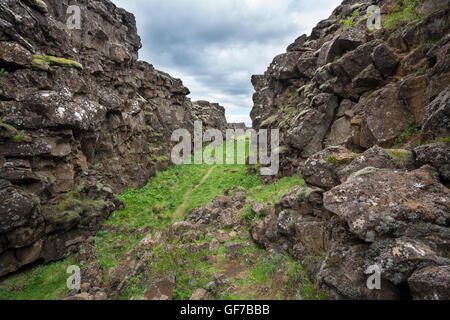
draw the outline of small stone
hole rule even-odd
[[[96,293],[95,296],[95,300],[107,300],[107,296],[105,292],[100,291]]]
[[[216,236],[216,239],[221,243],[223,243],[229,240],[230,240],[229,236],[225,231],[221,230],[219,230]]]
[[[209,292],[202,288],[199,288],[194,291],[189,300],[199,301],[212,300],[212,297]]]
[[[83,292],[74,296],[75,300],[93,300],[93,297],[89,294],[87,292]]]
[[[220,243],[217,239],[213,239],[210,244],[209,247],[209,251],[212,252],[217,251],[220,247]]]
[[[174,277],[168,277],[166,278],[161,280],[155,284],[151,286],[146,290],[142,299],[145,300],[172,300],[173,298],[173,294],[176,286],[175,279]]]
[[[237,253],[241,250],[246,246],[246,244],[242,242],[231,242],[226,244],[226,252],[227,259],[231,259],[235,257],[236,257]]]
[[[81,286],[81,292],[88,292],[90,288],[91,287],[89,283],[82,283]]]

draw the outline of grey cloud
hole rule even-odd
[[[135,14],[143,45],[139,57],[153,64],[158,68],[181,78],[190,91],[193,99],[204,99],[218,102],[225,106],[228,112],[240,110],[243,115],[248,114],[252,104],[251,99],[253,91],[250,81],[251,74],[263,73],[275,55],[284,51],[287,45],[302,33],[309,33],[312,26],[301,21],[296,13],[306,14],[314,11],[313,15],[317,15],[316,22],[327,17],[339,1],[335,0],[206,0],[112,0],[115,4],[128,10]],[[324,12],[316,10],[322,7]]]

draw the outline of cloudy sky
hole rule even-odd
[[[285,51],[285,48],[303,33],[309,34],[317,22],[328,17],[332,11],[342,1],[338,0],[112,0],[117,6],[125,8],[136,16],[138,31],[142,39],[143,47],[140,51],[140,59],[150,62],[157,68],[181,79],[191,92],[190,96],[192,100],[206,100],[219,103],[225,107],[228,122],[244,122],[251,124],[249,115],[252,105],[253,89],[250,80],[251,74],[262,74],[276,55]]]

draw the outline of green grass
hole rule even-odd
[[[409,158],[412,154],[412,152],[405,150],[405,152],[395,151],[391,150],[387,150],[387,153],[393,157],[398,160],[403,160]]]
[[[421,130],[416,126],[415,119],[411,118],[409,122],[409,124],[408,128],[403,131],[395,140],[392,146],[392,149],[398,149],[411,138],[411,137],[416,136],[421,134]]]
[[[426,145],[436,143],[442,142],[443,143],[450,143],[450,137],[443,137],[435,139],[431,140],[428,140],[422,143],[422,145]]]
[[[328,162],[329,162],[335,165],[338,165],[339,163],[338,159],[334,156],[329,156],[328,158]]]
[[[176,280],[176,286],[174,292],[174,299],[179,300],[184,300],[189,299],[193,292],[194,288],[205,287],[209,282],[213,281],[213,275],[218,272],[216,266],[208,263],[205,257],[210,254],[208,250],[204,250],[199,252],[193,252],[189,250],[184,246],[180,246],[177,241],[172,240],[156,247],[152,250],[151,255],[146,258],[146,262],[149,270],[152,269],[152,279],[160,279],[169,276],[175,276]],[[141,297],[148,286],[143,274],[140,274],[129,280],[129,287],[120,298],[129,300],[132,297]]]
[[[424,18],[416,14],[415,9],[420,2],[420,0],[399,0],[398,5],[394,6],[393,11],[383,22],[383,26],[387,29],[391,31],[397,30],[403,26],[412,23],[419,21]]]
[[[32,139],[24,133],[23,129],[22,131],[18,132],[18,134],[13,136],[11,139],[13,142],[17,143],[26,142],[30,142]]]
[[[123,210],[114,212],[105,224],[132,228],[151,226],[155,229],[165,229],[176,221],[183,220],[185,216],[191,209],[205,205],[213,200],[215,196],[224,194],[225,190],[238,186],[246,190],[262,184],[259,179],[257,174],[247,175],[245,165],[214,165],[203,164],[193,165],[186,164],[169,167],[165,172],[158,171],[155,177],[151,178],[147,185],[140,190],[130,189],[119,197],[127,207]],[[108,232],[103,230],[99,232],[96,238],[97,253],[100,257],[100,263],[107,270],[115,266],[120,256],[135,246],[142,239],[125,236],[118,232]],[[185,193],[191,192],[181,216],[175,218],[174,214],[179,207],[183,205]],[[202,179],[213,166],[214,168],[210,175],[203,184],[199,185]],[[121,239],[121,250],[117,251],[115,243]],[[248,140],[246,146],[246,153],[248,156]],[[224,145],[224,158],[226,151],[226,145]],[[235,142],[235,151],[238,146]]]
[[[271,276],[272,276],[278,271],[281,266],[281,263],[284,258],[281,254],[276,256],[263,256],[259,258],[256,264],[255,264],[251,273],[252,280],[256,282],[267,282]]]
[[[215,196],[224,194],[225,190],[238,186],[247,191],[248,198],[263,203],[269,202],[273,204],[295,186],[304,186],[304,181],[300,175],[281,179],[277,184],[263,185],[259,179],[258,174],[248,175],[246,166],[242,164],[226,165],[203,164],[191,165],[170,166],[167,171],[159,172],[151,179],[146,186],[138,190],[130,189],[118,197],[125,203],[126,209],[113,212],[105,223],[105,227],[100,230],[95,237],[95,251],[104,270],[105,281],[117,265],[122,255],[136,247],[145,235],[136,233],[126,234],[119,227],[130,229],[151,226],[154,232],[165,229],[176,221],[182,219],[193,208],[203,206],[213,200]],[[152,267],[156,273],[177,275],[177,283],[175,294],[176,300],[189,298],[194,288],[204,286],[212,280],[212,275],[218,273],[217,266],[206,261],[206,255],[211,254],[206,250],[195,254],[174,244],[170,247],[161,247],[154,250]],[[66,283],[68,276],[65,269],[76,261],[74,255],[63,261],[39,266],[12,277],[0,285],[0,299],[61,299],[67,294]],[[147,283],[141,274],[130,279],[130,286],[119,298],[126,299],[142,296]],[[262,262],[253,269],[253,276],[260,281],[264,281],[273,274],[272,265]],[[186,204],[182,215],[175,217],[174,214],[182,204]],[[213,169],[209,177],[199,186],[200,181],[211,168]],[[225,250],[223,245],[216,253],[221,257]],[[185,196],[188,191],[192,192],[185,203]],[[248,141],[246,141],[246,155],[249,154]],[[251,209],[247,206],[246,211]]]
[[[67,267],[76,264],[75,259],[72,257],[63,261],[55,262],[50,264],[40,265],[30,270],[18,274],[11,277],[4,282],[0,284],[0,300],[56,300],[64,298],[68,294],[68,290],[66,286],[66,282],[70,274],[66,273]]]
[[[344,30],[355,25],[359,22],[358,18],[360,17],[360,12],[361,8],[358,8],[352,12],[352,15],[345,19],[341,19],[339,22],[343,24],[344,24]]]
[[[298,298],[302,300],[326,300],[326,296],[325,293],[317,291],[313,282],[308,277],[306,272],[300,262],[294,260],[290,257],[286,257],[289,261],[288,279],[286,289],[291,292],[295,292]]]

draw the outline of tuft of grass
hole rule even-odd
[[[397,137],[392,146],[392,149],[399,149],[401,145],[402,145],[408,141],[411,137],[421,134],[421,130],[416,126],[415,119],[411,118],[409,122],[409,125],[407,129],[406,129]]]
[[[67,289],[66,282],[70,274],[66,273],[68,266],[76,264],[75,258],[71,257],[63,261],[60,261],[44,265],[40,265],[30,270],[12,276],[0,285],[0,300],[59,300],[63,298],[68,294],[69,290]]]
[[[335,165],[338,165],[339,163],[338,159],[334,156],[329,156],[328,158],[328,162],[329,162]]]
[[[393,11],[383,22],[383,26],[388,30],[392,31],[397,30],[405,25],[422,20],[420,19],[424,18],[416,14],[415,9],[420,2],[420,0],[399,0],[398,5],[394,6]]]
[[[11,139],[13,142],[17,143],[26,142],[30,142],[32,139],[24,133],[24,131],[23,130],[18,133],[18,134],[13,136]]]
[[[275,256],[264,256],[260,257],[254,266],[251,275],[253,281],[258,282],[266,282],[277,272],[280,267],[282,262],[286,257],[282,255],[277,255]]]
[[[1,68],[0,69],[0,75],[7,75],[10,73],[7,71],[5,70],[7,69]]]
[[[339,22],[343,24],[344,24],[344,31],[350,27],[356,25],[359,20],[358,19],[360,16],[360,12],[361,8],[358,8],[352,12],[352,15],[345,19],[341,19]]]
[[[288,278],[287,282],[286,289],[291,292],[295,292],[298,298],[302,300],[326,300],[326,294],[315,289],[314,283],[310,280],[304,268],[300,262],[296,261],[289,257],[290,262],[289,267],[288,274]]]
[[[422,143],[422,145],[426,145],[436,143],[442,142],[443,143],[450,143],[450,137],[443,137],[435,139],[431,140],[428,140]]]

